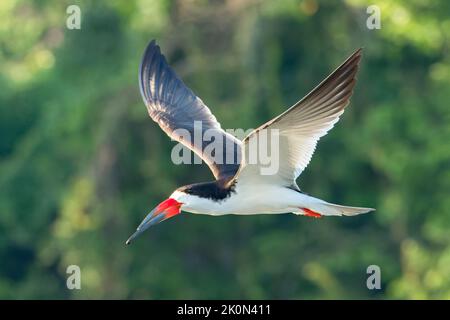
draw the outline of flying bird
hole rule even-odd
[[[139,235],[151,226],[177,215],[182,211],[215,216],[229,214],[270,214],[291,213],[318,218],[324,216],[352,216],[376,210],[371,208],[344,206],[330,203],[311,196],[301,191],[296,182],[297,178],[307,166],[315,150],[318,140],[328,132],[339,119],[348,103],[354,88],[362,50],[358,49],[322,82],[303,98],[283,113],[254,130],[242,142],[222,129],[220,124],[203,101],[192,92],[175,73],[161,53],[160,48],[153,39],[147,47],[143,56],[139,70],[139,82],[141,94],[150,116],[168,136],[189,148],[207,164],[215,177],[214,181],[190,184],[177,189],[146,216],[135,232],[126,242],[128,244]],[[249,162],[248,150],[252,150],[251,141],[261,139],[265,130],[275,130],[278,138],[278,170],[271,174],[264,174],[261,161]],[[222,140],[221,148],[216,148],[214,154],[205,152],[211,141],[205,139],[198,143],[186,139],[180,132],[187,132],[193,136],[196,122],[201,124],[202,133],[209,131]],[[220,158],[232,159],[232,161],[216,161]]]

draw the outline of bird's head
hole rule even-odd
[[[179,192],[175,191],[170,197],[162,202],[151,211],[144,219],[138,227],[134,234],[132,234],[125,244],[128,244],[150,227],[161,222],[181,213],[182,207],[184,203],[183,200],[184,194]]]

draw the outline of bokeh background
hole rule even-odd
[[[69,299],[90,298],[167,299],[171,298],[236,299],[450,299],[450,2],[445,0],[339,1],[299,0],[209,0],[53,1],[1,0],[0,11],[0,299]],[[147,212],[181,185],[213,179],[206,166],[173,165],[169,156],[174,144],[148,117],[138,89],[137,70],[145,46],[154,37],[179,75],[210,107],[225,128],[254,128],[286,109],[304,95],[357,48],[365,47],[359,79],[349,108],[335,129],[322,139],[311,163],[298,182],[304,191],[334,203],[378,208],[375,213],[351,218],[314,219],[292,215],[271,215],[213,217],[182,214],[153,228],[129,247],[123,244]],[[66,7],[72,4],[80,5],[82,15],[81,30],[66,29]],[[381,268],[382,289],[370,291],[366,286],[366,268],[373,263]],[[81,268],[82,290],[66,289],[66,267],[75,264]],[[381,8],[381,30],[368,30],[366,8],[373,3]]]

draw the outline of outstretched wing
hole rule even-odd
[[[339,119],[349,102],[356,80],[356,75],[361,57],[361,48],[354,53],[340,66],[307,95],[293,106],[283,113],[250,133],[243,141],[243,148],[245,155],[236,177],[238,181],[249,180],[255,180],[282,184],[288,186],[296,186],[295,181],[308,164],[315,150],[318,140],[328,132]],[[248,160],[248,151],[251,151],[249,142],[253,139],[260,140],[262,133],[269,134],[275,129],[279,136],[279,142],[277,146],[271,146],[271,152],[278,152],[278,169],[275,174],[263,175],[261,170],[262,166],[260,162],[252,163]]]
[[[224,179],[234,176],[239,167],[240,159],[241,142],[231,135],[222,130],[220,124],[208,108],[177,76],[167,63],[158,46],[153,39],[146,49],[141,64],[139,74],[140,91],[150,116],[172,139],[182,143],[193,151],[206,162],[216,179]],[[194,141],[194,130],[196,135],[202,137],[201,141]],[[187,135],[191,139],[186,139]]]

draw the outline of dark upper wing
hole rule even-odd
[[[285,185],[295,185],[295,180],[307,166],[313,154],[318,141],[323,136],[330,130],[339,119],[349,102],[356,79],[356,75],[361,57],[361,48],[355,52],[340,66],[307,95],[293,106],[283,113],[252,132],[244,139],[243,146],[245,158],[237,175],[238,180],[268,181]],[[279,153],[279,164],[277,172],[271,175],[261,175],[261,164],[248,164],[246,160],[250,140],[255,139],[266,130],[275,130],[279,133],[279,141],[277,146],[272,146],[272,149],[278,147],[274,151]]]
[[[177,76],[167,63],[158,46],[153,39],[146,49],[141,64],[139,74],[140,91],[150,116],[172,139],[182,143],[192,150],[206,162],[216,179],[231,178],[238,170],[240,161],[241,142],[231,135],[222,130],[220,124],[208,108]],[[198,136],[205,137],[199,141],[194,141],[194,130]],[[190,139],[186,139],[186,134],[190,135]]]

